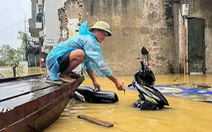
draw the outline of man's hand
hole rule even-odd
[[[108,76],[108,80],[109,78],[115,85],[118,90],[121,91],[123,90],[125,93],[125,87],[123,82],[118,79],[113,75],[112,76]]]
[[[101,89],[101,88],[100,84],[95,81],[94,83],[93,81],[93,83],[95,90],[100,91]]]
[[[121,90],[125,91],[125,87],[123,82],[119,80],[117,80],[116,84],[115,82],[116,87],[119,91],[123,91]]]
[[[95,90],[100,91],[101,90],[100,85],[96,80],[95,76],[94,75],[93,71],[89,71],[91,72],[88,72],[88,74],[91,79],[93,83],[93,85],[95,89]]]

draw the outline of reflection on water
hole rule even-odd
[[[23,69],[20,71],[19,72],[17,68],[17,75],[15,76],[23,76],[37,74],[42,74],[47,72],[46,69],[47,68],[34,67],[30,67],[26,69]],[[0,67],[0,78],[8,78],[13,77],[13,72],[11,67],[7,66],[3,67]]]
[[[169,102],[170,106],[164,110],[156,111],[140,111],[136,108],[134,108],[130,105],[138,99],[138,92],[134,90],[127,89],[125,95],[123,92],[119,92],[112,83],[108,79],[99,77],[97,79],[101,85],[103,90],[107,90],[116,92],[119,97],[119,102],[114,104],[100,104],[82,103],[75,101],[75,103],[71,102],[64,111],[59,119],[43,132],[77,132],[81,131],[94,132],[126,132],[130,131],[139,132],[153,132],[157,131],[170,132],[180,132],[178,131],[187,132],[207,132],[211,131],[210,123],[212,122],[211,113],[212,108],[212,104],[177,98],[166,96]],[[174,84],[190,83],[199,84],[204,84],[212,86],[212,75],[187,76],[179,75],[156,75],[156,84],[163,84],[167,85]],[[114,127],[108,128],[103,127],[89,122],[76,117],[81,114],[84,114],[95,118],[110,122],[114,124]],[[118,77],[123,80],[126,86],[131,83],[133,77],[132,76]],[[91,86],[92,84],[91,80],[86,77],[86,79],[82,85],[85,86]]]

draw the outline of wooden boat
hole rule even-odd
[[[11,132],[16,132],[14,131],[23,132],[41,131],[50,125],[56,120],[57,120],[64,109],[69,102],[76,88],[84,81],[83,75],[76,79],[76,82],[72,83],[61,83],[63,84],[55,83],[46,83],[45,81],[46,75],[32,75],[32,76],[1,79],[0,82],[0,132],[6,131]]]

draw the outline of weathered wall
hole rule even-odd
[[[147,47],[150,51],[151,57],[151,67],[155,73],[168,73],[168,62],[173,60],[172,48],[173,44],[173,34],[171,28],[167,27],[166,19],[164,7],[164,2],[159,0],[106,0],[84,0],[80,2],[76,0],[68,0],[66,8],[67,17],[81,17],[81,21],[88,20],[89,22],[89,27],[97,21],[102,20],[107,21],[111,26],[113,34],[112,37],[106,38],[104,42],[101,45],[104,58],[106,62],[113,72],[117,75],[132,75],[139,68],[140,64],[137,58],[140,57],[140,48],[143,46]]]
[[[150,62],[152,70],[157,74],[169,73],[172,68],[177,73],[182,72],[182,66],[180,42],[180,29],[181,27],[179,23],[180,17],[180,8],[182,3],[190,3],[190,17],[200,17],[206,19],[206,66],[208,70],[207,72],[212,72],[212,67],[210,59],[212,55],[211,50],[212,49],[211,42],[211,21],[212,17],[211,8],[211,0],[182,0],[177,2],[177,0],[128,0],[67,0],[64,7],[66,16],[68,18],[78,18],[80,23],[85,20],[89,20],[89,27],[97,21],[102,20],[107,21],[111,26],[113,34],[112,37],[106,38],[104,42],[101,45],[105,61],[111,69],[116,75],[132,75],[138,69],[140,65],[137,59],[140,55],[140,49],[143,45],[149,49],[151,56],[151,62]]]
[[[196,17],[205,19],[205,37],[206,53],[205,52],[206,58],[206,69],[207,67],[206,73],[212,73],[212,41],[212,1],[210,0],[188,0],[183,2],[188,2],[186,3],[190,4],[190,13],[189,17]]]

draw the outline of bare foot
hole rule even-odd
[[[61,75],[60,74],[59,79],[65,82],[72,83],[76,81],[77,80],[66,75]]]

